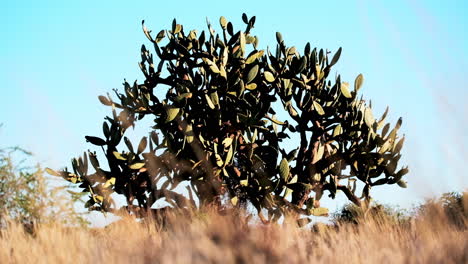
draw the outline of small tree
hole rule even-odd
[[[443,193],[440,197],[427,199],[424,203],[416,207],[416,215],[425,216],[429,218],[441,213],[445,215],[450,223],[462,228],[466,228],[468,224],[468,193],[466,190],[462,192],[451,192]]]
[[[222,32],[218,35],[208,21],[208,31],[187,30],[174,19],[171,30],[161,30],[156,36],[143,25],[143,30],[156,52],[156,59],[144,44],[141,48],[140,67],[145,77],[145,82],[131,84],[125,81],[122,93],[115,90],[116,98],[98,96],[102,104],[112,107],[112,116],[108,116],[103,124],[103,138],[87,136],[87,141],[102,148],[109,169],[102,168],[94,151],[72,161],[73,171],[50,172],[77,184],[91,195],[87,205],[92,210],[112,211],[115,206],[110,196],[113,192],[126,196],[127,208],[149,208],[157,201],[163,198],[175,207],[195,207],[193,192],[201,204],[223,204],[229,201],[235,206],[244,206],[250,202],[261,213],[261,209],[268,209],[269,218],[277,219],[284,213],[291,210],[303,214],[325,215],[327,210],[319,207],[319,200],[326,191],[333,199],[339,189],[354,203],[360,206],[362,198],[369,199],[372,186],[395,183],[405,188],[402,176],[408,172],[407,168],[397,169],[404,138],[399,139],[397,134],[402,122],[400,118],[393,128],[385,121],[388,109],[379,120],[374,119],[370,105],[357,96],[363,82],[363,76],[358,74],[353,89],[337,75],[333,79],[328,76],[341,55],[341,48],[331,57],[329,52],[306,45],[302,53],[294,47],[287,46],[280,33],[276,33],[277,45],[275,52],[259,49],[258,38],[251,33],[255,23],[255,16],[249,19],[244,13],[242,19],[246,25],[245,30],[235,31],[232,24],[221,16],[220,21]],[[127,129],[144,117],[154,119],[153,130],[135,146],[124,135]],[[172,190],[181,182],[187,182],[188,195],[184,196]],[[291,137],[299,142],[295,149],[286,147],[284,140]],[[356,181],[363,182],[362,197],[356,194]],[[96,172],[88,174],[88,157]],[[165,97],[156,97],[156,90],[166,90]],[[125,151],[118,146],[122,139],[127,147]]]
[[[332,214],[332,221],[335,224],[349,223],[358,224],[370,219],[379,221],[383,221],[387,223],[407,223],[412,217],[408,211],[397,207],[381,204],[376,202],[372,202],[365,207],[359,207],[354,204],[350,203],[346,204],[340,209],[336,212]]]
[[[14,157],[26,157],[32,155],[28,152],[19,148],[2,148],[0,154],[0,227],[5,227],[7,219],[16,221],[31,229],[35,224],[44,223],[60,222],[75,225],[82,225],[87,223],[82,214],[74,211],[74,204],[80,197],[75,193],[71,196],[67,196],[59,186],[51,186],[42,168],[38,165],[34,167],[25,166],[22,162],[14,160]]]

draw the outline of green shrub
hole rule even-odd
[[[424,203],[416,208],[416,214],[430,216],[439,213],[443,213],[446,217],[450,223],[456,225],[460,227],[466,228],[468,221],[468,194],[465,190],[465,192],[450,192],[444,193],[438,198],[427,199]]]
[[[371,219],[388,223],[402,223],[406,222],[411,219],[410,213],[405,210],[386,205],[381,204],[373,202],[369,206],[363,207],[356,206],[355,204],[348,204],[344,205],[341,209],[336,212],[332,214],[332,222],[336,224],[345,223],[351,223],[358,224],[361,222]]]
[[[74,210],[74,204],[79,198],[79,196],[69,196],[64,194],[64,190],[58,186],[52,186],[45,175],[43,169],[38,165],[32,167],[24,165],[29,160],[26,159],[32,154],[20,148],[4,148],[0,150],[0,226],[4,227],[9,219],[21,223],[30,228],[39,223],[45,223],[60,222],[73,225],[77,224],[81,225],[87,223],[82,214],[78,213]],[[16,161],[17,158],[24,158],[23,161]]]

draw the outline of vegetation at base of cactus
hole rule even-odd
[[[332,214],[332,221],[335,225],[345,224],[343,223],[361,224],[367,221],[379,221],[387,223],[399,224],[403,224],[408,222],[413,218],[410,211],[399,208],[381,204],[373,202],[365,206],[359,207],[354,204],[350,203],[346,204],[340,209],[336,212]]]
[[[252,34],[256,18],[243,14],[245,28],[235,31],[232,23],[222,16],[220,20],[221,31],[216,33],[211,23],[207,21],[208,31],[187,30],[174,19],[171,29],[154,34],[143,24],[143,31],[157,56],[152,54],[146,46],[142,45],[140,67],[146,79],[141,83],[124,82],[122,91],[115,90],[115,97],[99,96],[99,102],[112,107],[112,115],[105,118],[102,137],[87,136],[86,140],[102,149],[107,164],[102,168],[95,152],[85,152],[83,156],[72,160],[73,171],[48,171],[80,186],[91,197],[86,205],[90,210],[109,211],[118,210],[110,194],[117,193],[125,196],[127,204],[124,209],[137,208],[147,210],[162,198],[173,207],[184,208],[199,205],[230,205],[240,207],[252,204],[258,211],[262,220],[276,220],[286,213],[327,215],[327,210],[320,207],[320,200],[325,192],[333,199],[341,190],[352,203],[360,205],[362,199],[369,199],[371,187],[387,184],[407,185],[401,178],[408,172],[407,168],[397,169],[404,138],[397,135],[402,123],[401,117],[394,126],[386,123],[387,109],[380,119],[375,119],[371,107],[358,94],[364,80],[362,75],[357,76],[353,88],[338,75],[331,76],[332,68],[340,58],[341,48],[334,54],[307,44],[302,53],[295,46],[288,46],[280,33],[276,33],[277,45],[275,51],[260,49],[258,37]],[[149,135],[136,144],[125,137],[125,131],[146,117],[155,121]],[[293,150],[286,147],[285,139],[297,136],[299,143]],[[178,194],[174,189],[182,182],[186,183],[187,195]],[[156,97],[156,91],[165,91],[165,97]],[[358,182],[362,183],[361,196],[357,192]],[[263,208],[269,213],[267,219],[261,214]],[[89,172],[89,162],[94,169],[93,173]]]

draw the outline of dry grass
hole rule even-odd
[[[73,228],[55,225],[39,225],[33,235],[26,233],[20,225],[12,223],[0,233],[0,263],[194,263],[311,263],[315,262],[332,263],[468,263],[468,237],[466,215],[463,223],[453,224],[436,204],[429,209],[423,215],[404,222],[396,222],[377,217],[368,217],[359,224],[339,224],[335,226],[317,225],[312,228],[297,228],[293,222],[287,221],[280,225],[276,224],[265,225],[246,222],[245,217],[233,214],[222,216],[211,212],[195,213],[189,218],[171,215],[167,219],[165,227],[154,223],[137,223],[129,217],[102,229]]]

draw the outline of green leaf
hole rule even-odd
[[[306,209],[309,210],[313,208],[314,208],[315,200],[315,199],[311,197],[311,198],[308,199],[306,203]]]
[[[129,166],[130,169],[134,170],[138,170],[145,166],[145,163],[143,162],[138,162],[140,163],[135,163]]]
[[[117,178],[113,177],[112,178],[106,181],[103,187],[106,188],[110,187],[111,186],[115,185],[116,179]]]
[[[182,30],[182,26],[180,24],[176,24],[174,31],[173,29],[173,34],[177,34],[178,33]]]
[[[241,56],[245,56],[244,55],[246,51],[246,40],[244,32],[241,32],[240,35],[239,42],[240,44]]]
[[[187,124],[187,125],[185,129],[185,133],[187,141],[189,144],[193,142],[194,138],[193,128],[191,124]]]
[[[382,137],[386,137],[385,136],[388,132],[390,128],[390,124],[388,122],[383,128],[381,133]]]
[[[381,118],[379,119],[377,129],[381,129],[385,123],[385,120],[389,110],[389,107],[387,106],[385,111]]]
[[[407,168],[402,168],[402,170],[401,168],[395,176],[395,178],[400,179],[401,179],[402,176],[406,175],[409,171],[409,169]]]
[[[248,73],[246,81],[247,84],[254,80],[258,73],[259,67],[258,65],[254,65],[256,66],[252,67]]]
[[[88,208],[94,205],[95,203],[94,199],[91,199],[87,201],[84,206],[86,208]]]
[[[165,122],[168,123],[172,121],[176,118],[180,111],[180,108],[178,108],[171,106],[166,108],[166,113],[167,117]]]
[[[175,98],[174,101],[179,102],[186,98],[190,98],[194,95],[191,93],[184,93],[180,95]]]
[[[74,184],[76,184],[78,180],[77,177],[73,177],[69,178],[69,181],[73,183]]]
[[[319,216],[328,216],[329,212],[329,210],[328,209],[323,207],[318,207],[320,208],[312,208],[308,210],[308,214],[310,215]]]
[[[257,84],[255,83],[251,83],[245,86],[245,88],[249,90],[255,90],[257,88]]]
[[[93,144],[98,146],[102,146],[106,145],[106,141],[105,141],[102,139],[98,137],[89,136],[85,136],[85,140],[86,138],[87,142],[89,142]]]
[[[334,129],[333,133],[333,137],[335,137],[343,133],[343,130],[341,124],[338,124]]]
[[[298,114],[295,108],[290,104],[289,103],[287,107],[288,109],[288,113],[293,117],[299,116],[298,115]]]
[[[152,141],[157,145],[159,145],[159,139],[158,134],[154,131],[153,131],[150,133]]]
[[[233,139],[229,137],[225,138],[222,142],[222,143],[224,146],[224,148],[228,148],[230,145],[231,147],[231,145],[233,141]]]
[[[315,68],[317,80],[321,80],[322,78],[322,73],[323,73],[321,68],[319,64],[316,64]]]
[[[388,151],[392,144],[391,140],[387,140],[380,148],[378,152],[379,154],[383,154],[387,151]]]
[[[103,105],[110,106],[112,105],[112,102],[106,97],[101,95],[99,96],[98,97],[99,100]]]
[[[288,181],[288,184],[292,184],[297,183],[298,179],[298,177],[296,174],[292,179]]]
[[[224,48],[223,51],[222,57],[221,59],[223,68],[222,66],[222,68],[223,70],[225,65],[226,66],[228,62],[229,55],[228,54],[228,48]],[[225,73],[225,70],[224,71]]]
[[[106,138],[109,138],[110,136],[110,130],[109,126],[107,122],[103,122],[103,132]]]
[[[197,38],[197,30],[191,30],[188,37],[189,40],[193,40]]]
[[[251,55],[246,59],[245,64],[250,64],[252,63],[263,56],[264,52],[264,50],[261,50]]]
[[[140,142],[138,147],[137,152],[139,154],[143,152],[147,145],[147,138],[145,137],[143,137]]]
[[[291,47],[286,50],[286,55],[290,56],[291,55],[296,55],[297,50],[296,49],[294,46]]]
[[[352,98],[352,96],[349,90],[349,83],[345,82],[342,82],[340,86],[341,92],[346,98]]]
[[[276,32],[276,37],[278,44],[281,44],[283,42],[283,38],[281,33],[280,32]]]
[[[271,118],[267,116],[266,115],[267,119],[268,119],[274,123],[278,125],[284,125],[287,123],[283,122],[279,121],[280,120],[275,119],[275,116],[271,117]]]
[[[206,65],[208,65],[210,69],[213,73],[218,74],[220,73],[220,69],[218,67],[215,62],[207,58],[203,58],[203,62],[204,61]]]
[[[248,19],[246,14],[244,12],[242,15],[242,19],[245,24],[248,24]]]
[[[230,34],[232,36],[234,32],[233,31],[233,27],[231,22],[228,22],[227,26],[227,30],[228,34]]]
[[[211,97],[207,95],[209,94],[205,94],[205,97],[207,101],[208,105],[211,109],[215,109],[215,106],[210,98]]]
[[[397,122],[395,126],[395,130],[397,130],[401,127],[402,123],[402,118],[400,117]]]
[[[246,178],[245,180],[241,180],[240,183],[240,185],[244,186],[248,186],[248,181]]]
[[[313,105],[316,112],[320,115],[324,115],[325,113],[323,109],[320,104],[315,101],[313,101]]]
[[[322,177],[320,173],[315,173],[312,177],[313,180],[317,182],[321,182],[320,181]]]
[[[144,33],[149,40],[152,41],[152,39],[150,35],[150,32],[144,24],[144,20],[142,20],[142,26]]]
[[[401,150],[403,146],[405,138],[404,137],[400,139],[396,145],[395,143],[395,146],[393,150],[393,153],[399,153]]]
[[[165,31],[163,30],[161,30],[158,34],[155,41],[157,42],[155,43],[159,43],[163,38],[164,40],[165,35]]]
[[[134,152],[132,144],[130,140],[126,137],[124,137],[124,141],[127,147],[132,154]]]
[[[230,200],[232,204],[232,205],[236,206],[238,202],[238,197],[237,196],[233,196],[235,197],[231,198],[231,200]]]
[[[354,85],[354,90],[357,94],[358,91],[361,87],[363,83],[364,79],[362,74],[360,74],[356,77]]]
[[[371,129],[372,129],[375,122],[375,120],[373,116],[372,111],[370,108],[366,108],[364,114],[364,120],[367,126]]]
[[[337,62],[339,59],[341,54],[342,48],[340,47],[333,57],[332,60],[329,65],[330,67],[337,63]]]
[[[317,150],[314,150],[314,154],[312,162],[312,164],[318,163],[317,162],[322,159],[324,152],[325,149],[323,145],[321,144],[320,143]]]
[[[233,146],[231,145],[226,156],[225,163],[224,161],[224,166],[228,165],[231,161],[233,157]]]
[[[220,19],[220,24],[223,29],[226,29],[228,21],[227,23],[227,21],[225,17],[223,16],[221,16]]]
[[[128,159],[126,158],[120,153],[116,151],[114,151],[113,154],[114,155],[116,159],[121,160],[127,161],[126,160]]]
[[[220,76],[225,77],[223,78],[227,79],[227,73],[225,69],[225,66],[221,65],[220,70]]]
[[[287,183],[287,181],[289,177],[290,172],[290,168],[287,160],[285,159],[287,158],[283,158],[280,163],[280,165],[279,170],[281,178],[285,180]]]
[[[258,135],[258,131],[256,127],[252,136],[251,141],[253,144],[256,140]]]
[[[403,181],[404,180],[400,180],[396,183],[402,188],[407,188],[407,182]]]
[[[222,167],[224,163],[220,155],[219,154],[215,154],[216,162],[216,163],[218,167]]]
[[[265,80],[270,83],[274,82],[275,80],[275,79],[274,75],[270,72],[269,71],[265,71],[264,74]]]
[[[215,91],[210,94],[210,98],[212,102],[215,106],[218,106],[219,104],[219,97],[217,92]]]
[[[306,69],[307,65],[307,57],[305,56],[304,55],[301,59],[301,63],[297,69],[296,70],[297,73],[301,73],[302,72]]]
[[[102,203],[104,199],[104,197],[99,195],[94,195],[93,198],[96,203],[101,202]]]
[[[308,42],[305,47],[304,52],[304,54],[308,55],[309,53],[310,55],[310,49],[311,47],[309,42]]]
[[[249,23],[248,23],[250,27],[253,27],[255,23],[256,17],[257,16],[254,16],[250,18]]]
[[[254,48],[257,49],[258,44],[259,40],[258,36],[257,38],[256,36],[253,43]]]
[[[62,177],[62,175],[56,171],[52,169],[48,168],[45,168],[46,173],[52,176]]]
[[[287,154],[286,158],[288,161],[289,162],[293,161],[296,158],[299,148],[297,148],[291,151]]]

